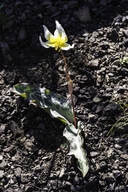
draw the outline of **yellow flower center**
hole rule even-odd
[[[65,39],[61,38],[63,37],[57,36],[59,37],[54,37],[50,38],[50,43],[51,43],[55,46],[55,50],[59,50],[58,51],[62,48],[60,47],[63,47],[64,42],[65,44]]]

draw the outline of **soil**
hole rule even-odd
[[[108,136],[109,131],[114,123],[125,114],[121,107],[122,105],[127,115],[127,108],[119,103],[127,103],[128,88],[127,84],[128,76],[127,62],[122,63],[121,60],[128,54],[128,0],[73,0],[69,1],[55,0],[27,0],[23,1],[7,0],[1,0],[0,5],[3,5],[1,12],[6,21],[1,20],[0,16],[0,119],[0,192],[65,192],[69,191],[74,192],[128,192],[128,185],[127,181],[128,177],[128,156],[127,152],[128,144],[127,140],[128,136],[128,131],[127,126],[123,126]],[[75,44],[75,48],[64,52],[66,57],[74,88],[73,92],[75,103],[75,109],[77,121],[82,121],[84,125],[83,134],[85,140],[84,145],[89,162],[89,171],[84,179],[77,167],[76,160],[73,156],[68,156],[68,147],[66,139],[63,136],[64,125],[57,120],[53,119],[45,112],[12,92],[13,86],[18,83],[27,83],[47,88],[57,93],[67,96],[67,88],[61,54],[53,49],[46,49],[40,46],[39,35],[43,35],[43,29],[42,25],[46,25],[52,33],[55,29],[55,19],[60,22],[68,35],[69,43]]]

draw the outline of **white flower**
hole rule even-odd
[[[54,31],[54,35],[50,33],[50,32],[47,28],[47,27],[43,25],[44,31],[44,35],[47,40],[46,42],[43,42],[41,38],[41,36],[39,36],[39,39],[42,46],[46,48],[52,47],[59,51],[62,49],[63,50],[69,50],[69,49],[74,47],[74,43],[73,45],[71,45],[67,43],[68,39],[66,34],[63,28],[60,23],[57,20],[55,21],[56,25],[56,30]]]

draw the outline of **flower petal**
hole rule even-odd
[[[48,47],[47,42],[43,42],[41,38],[41,36],[39,36],[39,40],[41,45],[42,46],[46,48],[49,48],[49,45]]]
[[[67,43],[66,43],[60,48],[63,50],[68,50],[72,48],[74,48],[74,44],[72,45],[71,45]]]
[[[51,33],[44,24],[43,26],[44,30],[44,35],[47,40],[50,41],[50,38],[54,38],[54,37]]]
[[[54,33],[55,38],[56,37],[60,36],[66,43],[68,40],[67,36],[63,28],[60,23],[56,20],[55,22],[56,24],[56,29]]]

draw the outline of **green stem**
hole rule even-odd
[[[73,88],[73,84],[72,81],[68,72],[67,62],[66,61],[66,57],[64,55],[62,50],[61,49],[61,53],[64,63],[65,71],[67,83],[68,85],[68,89],[70,96],[73,110],[74,122],[74,126],[76,127],[77,126],[76,122],[76,118],[75,113],[74,104],[72,90],[71,85]]]

